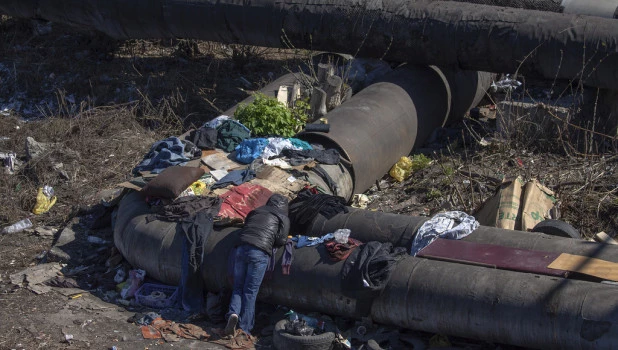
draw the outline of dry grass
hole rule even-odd
[[[73,117],[53,117],[42,120],[24,123],[12,118],[3,120],[3,130],[10,131],[2,136],[10,137],[9,141],[4,143],[2,147],[14,150],[23,163],[13,175],[4,173],[0,175],[0,192],[6,202],[13,204],[0,206],[0,225],[11,223],[29,215],[35,203],[37,188],[46,185],[54,187],[59,202],[47,213],[36,217],[34,221],[40,224],[61,225],[79,206],[96,203],[96,193],[101,190],[126,179],[129,170],[139,162],[150,145],[157,137],[157,132],[151,131],[140,124],[136,114],[137,108],[130,106],[92,109]],[[31,160],[27,160],[25,146],[27,137],[33,137],[36,141],[51,144],[42,154]]]
[[[618,232],[618,157],[616,153],[616,139],[610,136],[610,131],[589,127],[603,125],[600,114],[589,114],[590,108],[585,104],[563,108],[564,114],[557,114],[551,105],[540,104],[535,113],[513,108],[498,114],[496,119],[478,120],[467,118],[458,126],[444,130],[436,143],[423,150],[435,160],[431,166],[416,173],[407,181],[401,184],[391,183],[389,190],[374,192],[379,197],[372,207],[380,210],[391,211],[413,215],[430,215],[441,210],[462,210],[472,214],[492,195],[503,178],[520,175],[525,180],[536,178],[555,192],[559,200],[557,204],[561,218],[576,227],[584,237],[590,237],[601,230],[613,236]],[[514,101],[513,97],[495,95],[494,100]],[[524,90],[524,94],[535,96],[530,90]]]
[[[126,179],[154,141],[173,135],[179,135],[188,128],[202,123],[247,97],[247,90],[255,90],[300,62],[298,53],[291,50],[282,50],[190,40],[138,40],[118,41],[93,32],[78,32],[74,28],[53,24],[49,33],[39,33],[34,22],[1,16],[0,23],[0,109],[10,108],[10,116],[0,116],[0,136],[9,139],[0,143],[0,152],[15,152],[23,164],[14,175],[0,174],[0,193],[4,204],[0,208],[0,227],[31,215],[38,186],[53,185],[59,200],[50,212],[33,218],[36,224],[60,225],[81,206],[94,203],[97,199],[96,193]],[[27,136],[41,142],[53,144],[41,158],[26,160],[25,145]]]

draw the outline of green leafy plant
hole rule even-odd
[[[443,195],[441,191],[435,188],[431,188],[426,194],[426,200],[429,201],[436,200],[442,197],[442,195]]]
[[[411,157],[412,165],[412,171],[414,172],[427,168],[430,164],[432,160],[423,154],[416,154]]]
[[[307,114],[308,104],[297,101],[295,109],[288,108],[277,100],[273,98],[257,93],[254,101],[249,104],[239,106],[234,115],[243,124],[252,131],[253,136],[275,136],[291,137],[301,130],[307,119]]]

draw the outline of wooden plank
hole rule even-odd
[[[218,152],[217,153],[211,154],[201,159],[202,162],[213,170],[226,170],[234,168],[240,166],[241,164],[234,161],[228,158],[228,153]]]
[[[277,94],[277,100],[281,103],[287,107],[288,107],[288,97],[289,99],[288,87],[283,85],[279,87]]]
[[[566,270],[600,278],[605,280],[618,281],[618,263],[608,261],[584,256],[563,253],[551,263],[547,268],[554,269]]]
[[[456,240],[438,239],[419,252],[418,256],[438,260],[509,270],[564,277],[568,276],[568,271],[547,268],[547,265],[556,259],[560,253],[556,253],[519,249],[487,244]]]

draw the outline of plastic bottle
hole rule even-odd
[[[299,319],[298,315],[295,311],[291,310],[289,312],[284,315],[288,316],[289,321],[293,322]]]
[[[6,234],[19,232],[25,229],[32,227],[32,222],[27,218],[22,220],[15,223],[14,224],[4,228],[1,232],[2,234]]]

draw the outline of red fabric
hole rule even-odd
[[[354,249],[363,244],[363,243],[357,240],[352,238],[348,238],[348,243],[342,244],[333,239],[328,241],[324,243],[332,261],[341,261],[346,259],[351,254]]]
[[[249,212],[258,207],[265,205],[272,194],[272,192],[262,186],[255,184],[245,183],[235,187],[220,196],[223,201],[218,215],[225,218],[239,218],[244,221]]]

